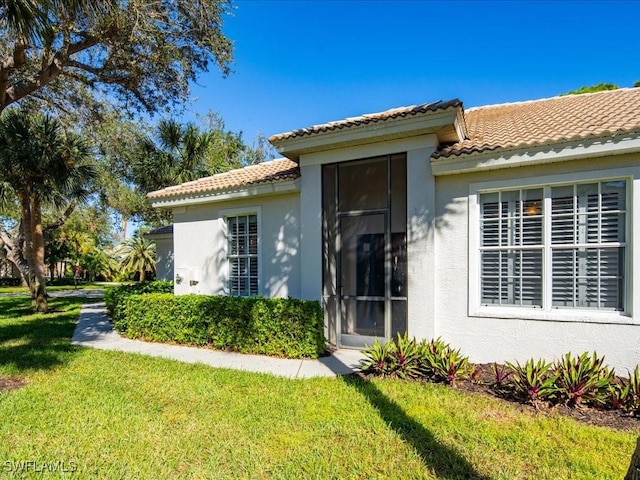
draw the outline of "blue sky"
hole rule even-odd
[[[548,97],[587,85],[605,82],[631,87],[640,77],[640,1],[617,2],[575,1],[570,2],[390,1],[298,1],[236,0],[234,15],[226,18],[224,32],[234,43],[235,55],[234,73],[224,80],[215,68],[202,76],[193,88],[193,103],[183,120],[192,120],[196,113],[219,112],[229,129],[242,132],[245,140],[250,144],[258,133],[270,135],[329,121],[398,107],[454,98],[460,98],[467,107]]]

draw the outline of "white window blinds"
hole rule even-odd
[[[229,291],[231,295],[248,296],[258,294],[258,229],[257,214],[227,217],[227,236],[228,246],[227,255],[229,266]]]
[[[590,308],[616,310],[623,310],[625,259],[626,182],[622,181],[603,182],[490,192],[480,194],[480,263],[481,303],[487,305],[504,305],[546,308]]]

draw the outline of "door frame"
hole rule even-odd
[[[391,326],[392,322],[391,315],[391,269],[392,265],[391,250],[390,214],[389,209],[371,209],[373,210],[353,211],[336,214],[337,222],[336,240],[339,247],[336,257],[336,281],[337,285],[336,300],[336,317],[337,321],[336,330],[338,347],[357,348],[364,348],[365,344],[371,345],[376,338],[383,344],[391,338]],[[345,294],[342,283],[344,244],[342,240],[343,235],[342,220],[346,218],[358,218],[382,215],[384,219],[384,229],[382,233],[384,237],[384,293],[382,297],[376,296]],[[365,301],[384,301],[384,337],[343,334],[342,326],[346,316],[344,300]],[[346,343],[342,342],[343,335],[347,335],[360,338],[363,342],[352,342]]]

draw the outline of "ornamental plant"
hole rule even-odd
[[[526,402],[535,403],[542,400],[549,400],[555,397],[557,388],[555,384],[556,377],[551,364],[541,359],[536,362],[533,358],[521,365],[518,361],[515,364],[507,362],[507,365],[512,372],[512,385],[516,393],[522,397]]]
[[[513,371],[506,366],[500,365],[493,363],[492,370],[494,374],[494,380],[492,385],[495,389],[499,389],[503,388],[511,375],[512,375]]]
[[[640,413],[640,369],[637,365],[633,372],[629,372],[629,378],[627,382],[621,381],[620,383],[612,384],[609,390],[609,400],[612,407],[616,409],[622,409],[637,417]]]
[[[614,378],[614,371],[604,366],[604,357],[599,358],[595,352],[591,356],[587,351],[575,358],[570,352],[563,356],[561,360],[555,364],[555,384],[557,388],[558,400],[565,401],[570,407],[579,407],[584,404],[604,406],[610,397],[610,391]]]
[[[420,360],[420,350],[415,338],[409,339],[406,333],[403,335],[398,334],[395,344],[391,349],[390,355],[392,356],[395,370],[394,372],[399,378],[406,379],[415,379],[421,377]]]
[[[388,342],[381,345],[377,338],[376,338],[373,345],[369,347],[368,345],[362,352],[366,359],[362,362],[361,369],[362,372],[382,376],[386,376],[392,374],[395,370],[392,354],[392,350],[393,342]]]

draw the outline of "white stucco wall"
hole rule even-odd
[[[436,204],[435,237],[436,253],[435,272],[437,280],[435,310],[435,336],[441,336],[476,362],[524,361],[532,357],[553,360],[570,351],[578,354],[588,350],[606,356],[606,363],[617,368],[621,375],[640,362],[640,306],[636,287],[630,289],[629,307],[633,309],[634,315],[613,319],[619,323],[584,321],[555,321],[520,318],[488,318],[475,315],[474,305],[469,304],[469,283],[478,280],[469,276],[469,231],[479,228],[477,224],[469,225],[468,199],[471,185],[485,182],[489,183],[502,181],[523,182],[535,181],[542,176],[560,178],[565,175],[578,180],[596,169],[600,178],[615,177],[622,172],[637,176],[640,157],[628,155],[592,160],[566,162],[536,167],[525,167],[436,177]],[[638,264],[640,254],[638,229],[640,225],[640,180],[636,177],[632,184],[633,203],[630,207],[628,227],[633,229],[627,255],[632,259],[632,250],[636,252],[635,259],[628,269],[629,281],[640,282]],[[566,310],[557,315],[570,315]]]
[[[175,249],[174,256],[175,274],[183,278],[182,283],[174,285],[176,294],[196,293],[207,294],[225,294],[227,289],[227,281],[226,241],[224,235],[226,215],[257,213],[259,225],[259,294],[271,297],[300,297],[300,239],[299,228],[300,216],[299,195],[295,192],[278,195],[256,197],[175,208],[173,212],[174,216],[174,227]],[[191,280],[198,283],[191,285]]]

